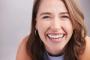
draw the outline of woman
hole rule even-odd
[[[82,13],[78,7],[77,6],[74,0],[35,0],[35,2],[33,8],[32,19],[32,23],[31,32],[29,36],[24,39],[22,43],[21,43],[17,53],[17,57],[16,60],[90,60],[90,58],[88,57],[90,54],[89,49],[90,51],[89,47],[90,49],[89,45],[90,41],[89,42],[89,37],[86,36],[86,32],[84,24],[84,17]]]

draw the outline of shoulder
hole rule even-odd
[[[26,45],[28,38],[29,37],[24,37],[26,38],[23,38],[18,47],[16,56],[16,60],[31,60],[26,51]]]
[[[90,56],[90,37],[88,36],[85,38],[86,42],[86,47],[85,51],[88,53],[89,53]]]
[[[86,42],[86,47],[84,52],[81,56],[81,60],[90,60],[90,37],[86,36],[85,40]]]

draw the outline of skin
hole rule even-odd
[[[70,40],[71,37],[73,33],[73,30],[71,20],[70,20],[68,12],[64,4],[61,0],[42,0],[41,4],[40,4],[36,19],[36,29],[38,32],[41,39],[45,46],[47,52],[48,51],[50,54],[55,55],[62,53],[65,46]],[[54,36],[55,37],[59,35],[64,35],[64,37],[62,38],[48,38],[51,36]],[[47,36],[49,35],[49,37]]]

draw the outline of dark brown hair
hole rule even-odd
[[[86,30],[84,24],[84,17],[82,13],[76,4],[74,0],[62,0],[64,3],[69,13],[70,17],[73,27],[73,33],[71,38],[67,45],[65,47],[64,56],[64,60],[79,60],[79,55],[80,57],[81,53],[82,55],[85,49],[86,44],[85,40],[86,34]],[[35,0],[35,2],[33,6],[32,19],[31,32],[28,38],[27,45],[26,44],[27,53],[32,59],[33,60],[44,60],[43,55],[45,51],[44,45],[40,39],[40,38],[37,31],[36,30],[35,26],[36,24],[36,18],[37,14],[41,1],[42,0]]]

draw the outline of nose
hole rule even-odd
[[[62,28],[62,24],[59,18],[55,17],[57,18],[55,18],[52,20],[51,29],[56,30],[60,30]]]

